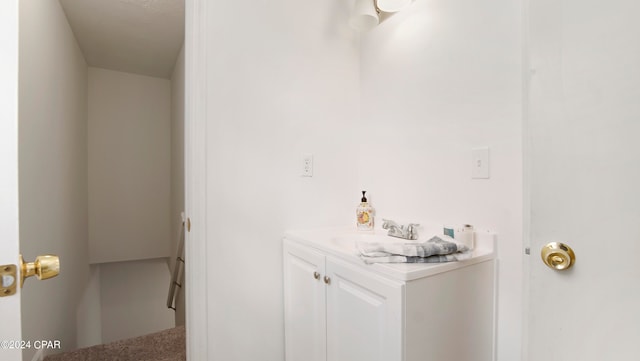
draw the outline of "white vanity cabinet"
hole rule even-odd
[[[494,261],[493,256],[455,265],[365,265],[358,257],[308,242],[300,242],[300,237],[290,236],[284,239],[284,298],[286,361],[493,361],[494,337]],[[390,277],[384,273],[384,267],[395,267],[399,270],[420,271],[427,276]]]
[[[286,361],[324,361],[328,360],[371,361],[402,361],[402,336],[403,284],[372,275],[345,262],[312,249],[286,242],[284,248],[285,321]]]

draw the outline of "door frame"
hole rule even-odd
[[[532,172],[531,149],[531,136],[529,119],[530,105],[529,107],[530,82],[530,78],[534,73],[530,60],[530,0],[522,0],[522,27],[521,31],[522,43],[522,170],[523,174],[522,193],[522,255],[523,259],[522,266],[522,271],[523,283],[521,304],[522,310],[521,361],[529,361],[529,324],[530,290],[531,263],[536,254],[536,250],[531,250],[530,224],[531,226],[531,176]]]
[[[208,335],[208,310],[206,224],[206,124],[207,108],[206,103],[207,95],[206,91],[207,37],[207,13],[206,0],[185,0],[185,7],[185,206],[187,220],[187,231],[185,235],[186,333],[187,360],[192,361],[209,360]]]
[[[19,13],[18,0],[11,0],[2,3],[0,14],[0,45],[5,52],[0,59],[0,167],[2,171],[0,178],[0,263],[18,265],[19,243],[18,179],[18,69]],[[21,323],[21,308],[20,287],[18,286],[15,295],[0,298],[0,310],[2,310],[2,330],[0,330],[0,353],[3,359],[16,360],[22,360],[22,350],[15,346],[15,341],[20,341],[22,336]],[[18,283],[18,277],[13,281]]]

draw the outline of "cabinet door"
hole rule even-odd
[[[328,257],[326,263],[327,271],[330,281],[327,287],[327,361],[403,361],[403,347],[402,343],[403,329],[403,311],[404,285],[363,271],[350,264]]]
[[[284,277],[285,349],[287,361],[326,361],[326,289],[323,279],[325,272],[325,256],[318,252],[284,241]]]

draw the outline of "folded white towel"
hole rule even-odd
[[[356,246],[364,262],[369,264],[372,263],[437,263],[459,261],[471,258],[472,252],[467,246],[446,235],[434,236],[427,241],[420,243],[410,242],[402,243],[358,242]]]
[[[447,255],[437,255],[426,257],[411,257],[394,255],[380,256],[373,257],[361,255],[361,259],[367,264],[380,263],[439,263],[459,261],[470,259],[472,255],[471,251],[464,252]]]

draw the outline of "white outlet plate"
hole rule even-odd
[[[312,177],[313,175],[313,154],[307,153],[302,155],[302,167],[301,176],[306,177]]]
[[[481,147],[472,149],[472,179],[490,179],[489,166],[489,147]]]

